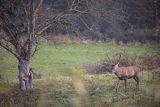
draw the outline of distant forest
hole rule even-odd
[[[159,42],[160,40],[160,2],[157,0],[89,0],[91,1],[89,5],[85,7],[81,7],[83,8],[87,8],[88,10],[86,14],[82,14],[80,20],[77,18],[68,19],[68,22],[70,22],[74,23],[74,28],[67,28],[63,26],[59,25],[59,26],[50,27],[46,32],[47,35],[60,35],[60,34],[64,35],[68,34],[73,36],[75,35],[79,37],[82,37],[94,40],[110,41],[111,40],[121,41],[125,43],[132,41],[136,41],[140,42],[151,41]],[[47,5],[47,12],[52,13],[60,11],[64,11],[68,6],[69,0],[46,0],[44,4]],[[80,0],[80,4],[83,4],[83,0]]]

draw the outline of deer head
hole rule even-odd
[[[110,57],[106,54],[108,61],[111,65],[111,73],[115,73],[117,68],[119,67],[119,63],[121,58],[121,54],[123,53],[119,53],[115,54],[120,56],[119,57],[116,63],[112,60],[111,61]]]
[[[115,64],[117,65],[113,65],[112,72],[113,73],[115,73],[119,67],[119,63]]]

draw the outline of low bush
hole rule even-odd
[[[151,55],[143,55],[137,56],[135,55],[134,57],[130,57],[129,54],[124,51],[120,51],[122,52],[114,53],[112,57],[110,59],[108,56],[102,61],[95,63],[88,63],[83,65],[84,68],[86,69],[87,73],[92,74],[101,74],[109,72],[111,73],[113,65],[117,64],[119,61],[119,66],[137,66],[141,68],[143,70],[148,70],[159,69],[160,67],[160,53],[158,53]],[[121,55],[121,57],[119,60],[119,56]]]

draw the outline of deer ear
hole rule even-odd
[[[119,62],[115,65],[119,66]]]

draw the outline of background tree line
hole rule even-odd
[[[72,17],[64,19],[69,23],[71,23],[75,26],[71,28],[61,25],[50,27],[46,32],[47,35],[52,35],[52,36],[61,34],[64,35],[68,35],[66,34],[82,37],[93,40],[112,41],[110,40],[122,41],[123,43],[132,42],[139,41],[137,42],[145,43],[146,41],[150,41],[159,42],[160,38],[159,34],[160,34],[160,2],[157,0],[95,0],[89,0],[87,6],[88,10],[85,14],[81,14],[81,17]],[[45,3],[47,7],[49,14],[52,10],[53,15],[55,11],[62,11],[66,9],[71,2],[71,0],[46,0]],[[78,8],[83,8],[82,4],[86,2],[85,0],[75,0],[75,4],[79,2],[80,7]]]

